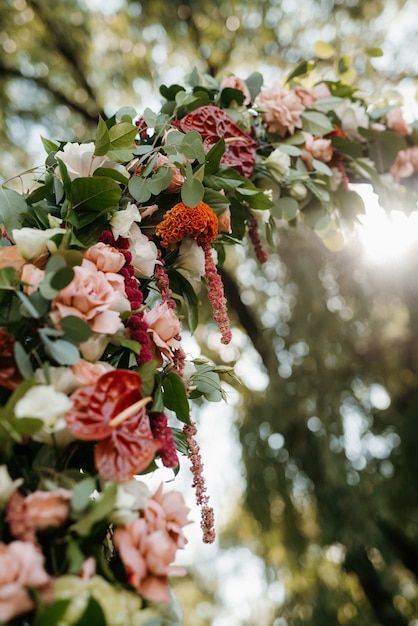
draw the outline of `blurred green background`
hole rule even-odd
[[[188,576],[173,583],[185,611],[184,626],[418,626],[418,284],[417,220],[402,214],[402,206],[393,205],[392,223],[369,197],[368,206],[374,219],[355,232],[341,252],[328,252],[312,231],[285,228],[269,251],[269,261],[260,269],[248,249],[235,250],[222,270],[234,331],[233,343],[220,351],[216,329],[209,323],[200,325],[190,346],[218,362],[233,365],[244,384],[226,389],[231,402],[201,410],[199,436],[207,463],[209,491],[217,508],[218,540],[214,548],[200,547],[191,537]],[[265,82],[280,81],[300,60],[312,58],[315,41],[329,41],[340,54],[352,55],[363,92],[372,100],[383,96],[403,103],[411,116],[416,113],[418,0],[325,0],[297,2],[293,0],[143,0],[2,0],[0,7],[0,180],[43,162],[41,135],[51,139],[82,140],[92,137],[99,115],[109,116],[121,106],[159,107],[158,86],[182,81],[193,67],[214,76],[232,72],[244,78],[256,69],[265,76]],[[363,47],[381,47],[385,55],[369,64],[360,52]]]

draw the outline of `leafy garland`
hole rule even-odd
[[[218,402],[225,399],[221,379],[235,376],[230,368],[217,366],[204,359],[187,359],[182,346],[182,329],[197,330],[200,303],[209,298],[221,343],[230,343],[232,334],[219,270],[229,246],[249,240],[260,263],[267,259],[263,241],[274,245],[276,232],[303,223],[313,228],[331,250],[343,246],[344,233],[364,210],[362,199],[350,182],[370,182],[385,207],[396,195],[410,211],[416,208],[417,194],[410,183],[418,167],[418,124],[407,124],[399,108],[385,103],[370,108],[355,86],[342,80],[314,80],[314,63],[304,63],[292,72],[285,83],[265,87],[258,72],[244,80],[232,75],[219,81],[192,70],[186,85],[161,86],[162,105],[160,111],[121,109],[110,120],[99,119],[95,139],[88,143],[43,141],[47,155],[44,167],[31,171],[30,189],[26,189],[27,172],[0,188],[0,402],[0,624],[101,626],[180,624],[169,583],[176,552],[188,543],[182,529],[190,522],[183,496],[177,491],[151,493],[139,476],[166,466],[177,473],[180,455],[189,456],[197,502],[201,506],[203,541],[214,541],[214,517],[205,486],[190,401],[198,398]]]

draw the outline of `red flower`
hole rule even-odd
[[[22,380],[22,376],[17,368],[14,358],[14,349],[15,341],[13,337],[3,330],[0,330],[0,386],[12,390],[16,389],[16,388]]]
[[[67,428],[76,438],[84,440],[98,440],[94,453],[95,466],[101,476],[106,479],[121,482],[130,480],[135,475],[146,469],[153,459],[160,445],[153,437],[145,405],[153,398],[149,397],[143,398],[140,392],[141,378],[137,373],[128,370],[116,369],[101,376],[94,385],[87,385],[72,393],[73,408],[66,414]]]
[[[187,115],[177,123],[179,129],[186,133],[192,130],[196,130],[202,136],[204,149],[207,153],[217,141],[223,137],[226,143],[224,154],[220,162],[222,166],[229,166],[235,168],[244,176],[248,178],[253,172],[255,162],[257,142],[251,136],[246,133],[230,118],[228,114],[218,107],[213,105],[207,105],[198,108]]]

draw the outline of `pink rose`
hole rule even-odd
[[[399,152],[398,153],[395,161],[389,171],[397,182],[404,178],[408,178],[418,171],[418,146],[413,146]]]
[[[25,514],[27,522],[30,526],[36,530],[42,530],[53,527],[61,527],[68,520],[70,505],[70,501],[72,497],[72,491],[60,488],[53,492],[43,491],[36,491],[25,498]]]
[[[123,289],[123,278],[119,274],[105,273],[98,270],[96,265],[87,259],[83,259],[82,265],[74,267],[75,276],[71,283],[64,288],[52,301],[51,319],[57,327],[61,319],[69,315],[76,316],[87,322],[93,331],[99,333],[112,334],[116,333],[121,323],[118,309],[121,299],[120,293],[115,290],[116,285]]]
[[[125,256],[115,248],[105,243],[99,242],[85,251],[83,257],[94,263],[99,271],[117,273],[122,268],[125,263]]]
[[[412,130],[409,126],[404,119],[401,109],[397,107],[395,107],[388,111],[386,115],[386,123],[388,128],[398,133],[403,136],[411,134]]]
[[[38,290],[40,284],[45,276],[45,271],[41,269],[30,263],[27,263],[22,270],[21,276],[21,280],[29,284],[24,287],[24,291],[28,296]]]
[[[172,164],[169,160],[167,156],[159,154],[156,161],[155,165],[154,170],[163,165],[167,166],[171,169],[172,173],[172,178],[170,183],[164,191],[167,193],[172,193],[179,192],[184,182],[184,178],[180,172],[179,168]]]
[[[181,345],[178,337],[182,329],[180,321],[172,309],[165,303],[158,304],[144,315],[144,319],[148,326],[147,332],[149,333],[150,342],[150,346],[157,361],[160,363],[162,362],[161,353],[170,359],[172,356],[171,348],[178,349]]]
[[[302,128],[302,122],[301,115],[305,107],[294,91],[287,91],[283,89],[278,85],[274,85],[258,94],[254,101],[255,105],[263,111],[262,115],[263,119],[267,125],[268,131],[273,134],[277,134],[281,137],[285,137],[286,134],[293,134],[296,128]]]
[[[250,92],[247,85],[244,80],[238,77],[234,76],[228,76],[222,80],[220,88],[221,92],[225,88],[231,88],[239,90],[244,94],[244,98],[243,105],[248,106],[251,101],[251,97]]]
[[[306,132],[301,132],[306,142],[302,148],[301,158],[305,161],[309,170],[314,170],[313,161],[315,159],[326,163],[330,161],[333,155],[331,140],[320,137],[315,137],[311,134]]]
[[[33,609],[35,605],[33,600],[29,594],[28,588],[33,588],[42,591],[46,589],[50,579],[43,566],[43,556],[32,543],[17,541],[8,544],[0,543],[0,622],[5,623],[17,616]]]
[[[105,362],[100,362],[92,363],[81,358],[77,363],[71,366],[71,370],[80,385],[86,385],[95,384],[100,377],[105,373],[113,369],[111,365]]]
[[[186,505],[182,494],[177,491],[171,491],[163,494],[162,484],[155,494],[149,499],[145,514],[145,518],[150,528],[154,530],[166,530],[178,548],[182,548],[186,545],[187,541],[183,533],[183,527],[191,523],[187,516],[190,510]]]

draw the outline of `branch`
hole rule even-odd
[[[39,87],[49,92],[55,99],[59,103],[67,106],[81,115],[89,123],[97,123],[98,116],[106,117],[105,113],[98,109],[97,114],[91,114],[78,102],[70,98],[64,93],[54,87],[43,77],[29,77],[22,73],[21,69],[6,66],[0,58],[0,74],[4,77],[16,78],[25,80],[33,83]]]
[[[59,29],[57,23],[50,19],[47,13],[36,0],[26,0],[34,12],[43,23],[46,31],[52,40],[55,48],[72,68],[76,78],[91,100],[95,103],[98,110],[100,109],[97,97],[87,79],[84,71],[75,52],[74,48],[70,45],[68,40],[61,29]]]

